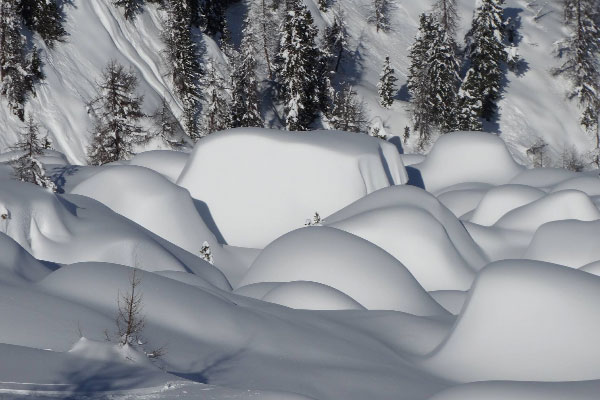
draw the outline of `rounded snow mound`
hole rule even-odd
[[[259,299],[265,301],[296,309],[319,310],[365,310],[365,308],[349,296],[329,286],[314,282],[302,281],[293,281],[295,282],[274,283],[268,282],[258,283],[239,288],[236,293]],[[259,296],[252,296],[248,294],[259,293],[265,291]],[[250,286],[262,286],[267,285],[263,288],[250,288]]]
[[[420,170],[425,187],[430,191],[434,192],[446,187],[465,182],[479,182],[497,185],[507,183],[524,169],[516,163],[510,154],[503,140],[494,134],[479,132],[457,132],[441,136],[434,145],[424,162],[414,166]]]
[[[327,285],[344,293],[368,309],[380,309],[401,311],[417,315],[445,315],[446,311],[432,299],[403,265],[388,253],[370,242],[340,230],[327,227],[310,227],[296,230],[277,239],[263,250],[250,268],[240,284],[242,286],[262,282],[279,282],[310,281]]]
[[[28,253],[17,243],[11,238],[4,233],[0,233],[0,253],[2,256],[0,259],[0,282],[33,282],[41,280],[52,271],[34,258]]]
[[[189,154],[177,151],[161,150],[155,150],[137,154],[132,159],[128,165],[144,167],[158,172],[172,182],[176,182],[189,158]]]
[[[600,247],[597,240],[600,236],[600,221],[587,222],[570,220],[552,222],[542,225],[536,232],[524,256],[527,259],[556,263],[574,268],[579,268],[596,261],[600,261]]]
[[[600,212],[591,199],[585,193],[575,190],[563,190],[563,191],[552,193],[526,205],[517,208],[507,213],[496,222],[493,226],[509,229],[531,232],[533,232],[545,223],[553,221],[573,219],[584,221],[591,221],[600,219]]]
[[[509,182],[513,184],[525,185],[540,188],[545,188],[554,186],[564,181],[580,176],[582,174],[564,169],[556,168],[532,168],[534,169],[525,170]]]
[[[485,226],[490,226],[497,222],[503,215],[514,209],[536,201],[545,196],[546,193],[539,189],[523,185],[510,184],[496,187],[491,189],[484,195],[476,209],[474,211],[470,222]]]
[[[552,192],[556,192],[564,190],[577,190],[585,193],[589,196],[600,196],[600,179],[595,176],[578,176],[574,178],[569,179],[558,184],[552,188]]]
[[[447,379],[464,382],[495,380],[542,381],[561,381],[590,380],[600,378],[600,343],[597,338],[597,333],[600,328],[600,314],[596,311],[600,300],[600,279],[581,271],[549,263],[519,260],[508,260],[491,264],[481,272],[471,290],[470,296],[453,330],[444,342],[427,358],[421,362],[426,369]]]
[[[207,241],[213,250],[218,246],[217,240],[199,215],[188,191],[174,184],[158,173],[146,168],[131,166],[116,166],[104,170],[80,183],[70,193],[90,197],[104,204],[117,213],[122,215],[161,237],[190,252],[198,254],[203,242]],[[115,190],[115,188],[125,188],[122,190]]]
[[[397,186],[379,190],[354,203],[325,219],[325,225],[341,229],[370,241],[390,253],[404,264],[426,290],[458,289],[465,290],[469,288],[476,270],[481,269],[487,262],[480,250],[455,215],[429,193],[419,188],[411,186]]]
[[[244,128],[215,133],[199,141],[177,183],[189,190],[193,197],[205,203],[220,232],[228,244],[243,247],[262,248],[278,237],[301,226],[317,212],[322,215],[327,215],[378,189],[407,182],[407,174],[396,148],[392,144],[364,135],[330,131],[322,131],[295,133],[253,128]]]

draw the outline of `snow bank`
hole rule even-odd
[[[332,213],[371,192],[390,185],[406,183],[407,176],[397,151],[393,145],[366,135],[327,131],[294,133],[273,131],[262,129],[237,129],[211,135],[198,143],[177,183],[189,190],[193,197],[205,203],[220,232],[228,244],[245,247],[262,248],[281,235],[301,226],[317,212],[323,216]]]
[[[132,159],[129,164],[135,166],[141,166],[156,171],[168,179],[172,182],[176,182],[189,158],[189,154],[184,152],[163,150],[155,150],[137,154]]]
[[[579,174],[581,175],[570,179],[568,179],[552,187],[551,191],[556,192],[564,190],[577,190],[585,193],[589,196],[600,196],[600,178],[597,176],[586,176]]]
[[[575,268],[583,267],[587,264],[600,260],[600,247],[597,240],[600,236],[600,221],[584,222],[571,220],[551,222],[543,225],[537,230],[523,258],[555,263]]]
[[[344,293],[369,309],[382,309],[402,311],[417,315],[442,315],[446,313],[439,305],[432,300],[415,279],[401,263],[380,248],[358,237],[336,229],[325,227],[312,227],[299,229],[283,236],[272,243],[259,255],[240,284],[241,286],[262,282],[278,282],[311,281],[330,286]]]
[[[514,184],[525,185],[534,187],[543,188],[554,186],[564,181],[581,176],[579,173],[564,169],[554,168],[534,168],[532,169],[526,170],[521,173],[512,179],[510,183]]]
[[[493,188],[486,193],[481,200],[469,221],[484,226],[490,226],[497,222],[503,215],[512,210],[538,200],[544,196],[545,192],[529,186],[521,185],[512,184],[508,185],[504,185]]]
[[[471,290],[469,299],[452,332],[441,346],[422,362],[424,368],[448,379],[464,382],[489,380],[544,381],[591,380],[600,378],[600,344],[597,339],[597,333],[600,328],[600,316],[595,309],[600,299],[600,279],[584,272],[553,264],[532,261],[512,260],[495,263],[483,269]]]
[[[600,212],[593,202],[585,193],[575,190],[563,190],[563,191],[552,193],[540,199],[515,209],[507,213],[498,220],[494,225],[501,228],[533,232],[544,223],[554,221],[561,220],[574,219],[584,221],[591,221],[600,219]]]
[[[502,139],[495,135],[481,132],[457,132],[441,136],[434,145],[424,162],[414,165],[421,173],[426,189],[431,192],[435,192],[445,187],[466,182],[479,182],[497,185],[507,183],[524,169],[514,161]]]
[[[2,256],[0,259],[0,282],[32,282],[37,281],[43,278],[51,272],[51,268],[43,264],[34,258],[28,253],[11,238],[4,233],[0,233],[0,253]]]
[[[322,310],[365,310],[365,308],[349,296],[329,286],[314,282],[298,281],[292,282],[280,283],[275,287],[270,289],[262,298],[261,300],[297,309]]]

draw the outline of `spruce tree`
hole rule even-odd
[[[368,21],[375,25],[377,32],[382,31],[386,31],[390,29],[389,22],[389,18],[390,0],[372,0],[372,7],[371,14]]]
[[[319,8],[322,12],[327,12],[329,7],[329,0],[318,0],[318,4]]]
[[[230,101],[226,89],[226,85],[224,79],[216,69],[212,61],[208,66],[204,79],[206,104],[205,111],[203,129],[203,136],[219,131],[225,130],[231,128],[231,118]]]
[[[252,43],[253,36],[245,33],[243,37],[239,55],[236,59],[232,73],[232,127],[263,127],[263,123],[260,112],[260,101],[258,85],[258,80],[256,74],[257,63],[255,57],[254,47]],[[249,26],[248,21],[245,25],[245,31]]]
[[[31,113],[27,119],[19,141],[12,149],[24,153],[10,163],[13,168],[16,178],[24,182],[29,182],[50,190],[54,192],[57,188],[54,182],[46,174],[45,166],[37,159],[44,154],[44,148],[39,131],[39,126],[35,121]]]
[[[389,55],[386,57],[383,68],[378,85],[378,92],[380,99],[380,104],[385,108],[389,108],[393,103],[396,92],[395,81],[396,83],[397,79],[394,74],[395,70],[391,68]]]
[[[321,98],[319,91],[323,78],[319,70],[321,53],[316,46],[315,40],[318,30],[314,27],[311,13],[300,0],[288,0],[287,6],[288,10],[282,28],[283,34],[279,57],[279,79],[281,86],[281,99],[284,105],[285,122],[287,130],[301,131],[308,130],[315,117]]]
[[[275,79],[274,68],[275,59],[279,48],[281,35],[279,27],[278,14],[275,7],[276,3],[272,0],[257,0],[250,2],[246,19],[247,25],[244,30],[244,35],[253,37],[252,42],[258,57],[257,60],[259,68],[265,71],[264,75],[271,81]]]
[[[97,84],[98,90],[97,97],[90,102],[89,107],[95,118],[92,142],[88,149],[88,156],[92,165],[100,165],[114,161],[127,159],[132,155],[133,145],[147,140],[147,135],[138,122],[145,116],[141,110],[143,99],[135,94],[138,83],[137,78],[132,69],[128,70],[112,59],[103,71],[102,81]]]
[[[476,111],[480,117],[490,120],[496,111],[496,103],[500,96],[501,86],[501,80],[503,76],[502,63],[506,61],[507,54],[503,41],[502,9],[501,0],[482,0],[475,12],[472,27],[467,40],[468,45],[467,54],[470,61],[470,68],[462,84],[467,87],[466,92],[480,100],[480,109]]]
[[[480,86],[474,78],[469,75],[475,74],[474,70],[470,69],[464,79],[458,94],[457,121],[457,129],[464,131],[482,131],[482,125],[480,117],[482,106],[482,96],[480,92]]]
[[[29,87],[29,81],[31,77],[31,69],[27,59],[26,48],[26,40],[21,31],[22,20],[18,9],[18,5],[14,1],[6,0],[0,0],[0,80],[1,86],[0,93],[7,98],[9,106],[15,115],[17,115],[24,122],[24,104],[26,100]]]
[[[440,24],[446,33],[450,36],[454,38],[459,21],[459,18],[457,10],[456,0],[436,0],[433,9],[435,13],[438,17]]]
[[[324,31],[322,43],[324,55],[329,61],[329,70],[337,72],[343,58],[344,51],[347,46],[347,40],[348,36],[343,11],[340,9],[336,11],[333,24],[327,27]]]
[[[456,113],[456,99],[460,79],[458,74],[459,66],[455,53],[455,43],[436,18],[430,15],[421,15],[419,33],[414,44],[410,50],[411,65],[409,69],[408,87],[412,97],[412,108],[414,124],[414,129],[419,132],[420,137],[419,144],[422,148],[428,141],[435,127],[442,133],[453,131],[457,128]]]
[[[596,152],[593,162],[600,167],[600,41],[600,0],[565,0],[563,4],[565,24],[572,30],[572,35],[563,42],[558,55],[566,60],[554,73],[562,74],[569,78],[573,88],[569,94],[570,98],[576,98],[583,111],[580,120],[583,127],[595,137]]]
[[[203,32],[209,35],[215,35],[223,32],[225,25],[225,13],[226,5],[224,0],[202,0],[200,11],[204,21]]]
[[[200,136],[197,120],[201,97],[199,84],[202,73],[199,61],[199,49],[191,30],[191,16],[185,2],[174,0],[168,0],[166,6],[167,16],[162,36],[165,47],[164,53],[168,63],[175,90],[183,105],[183,124],[188,136],[195,140]]]
[[[63,26],[62,10],[57,0],[21,0],[21,12],[26,26],[33,31],[38,32],[47,45],[52,48],[56,41],[62,41],[67,34]]]

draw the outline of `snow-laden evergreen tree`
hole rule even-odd
[[[90,112],[94,117],[93,139],[88,149],[89,162],[93,165],[100,165],[114,161],[128,159],[132,155],[133,145],[147,140],[147,134],[138,123],[145,116],[141,110],[143,98],[136,95],[138,80],[133,70],[127,70],[114,60],[109,62],[103,72],[102,81],[97,84],[97,95],[89,104]]]
[[[320,90],[323,79],[320,62],[321,54],[315,43],[317,32],[311,13],[300,0],[288,0],[286,16],[282,26],[283,34],[279,57],[279,79],[281,87],[281,97],[284,107],[286,129],[296,131],[308,130],[315,117],[321,101]]]
[[[206,241],[204,241],[200,250],[200,257],[205,261],[206,261],[211,264],[214,262],[212,252],[209,243]]]
[[[205,89],[205,97],[206,102],[205,109],[205,113],[203,117],[203,136],[219,131],[225,130],[231,128],[231,104],[227,90],[227,86],[223,78],[217,70],[212,62],[208,66],[203,81]]]
[[[328,114],[328,122],[334,129],[349,132],[365,133],[366,129],[366,119],[363,102],[358,97],[357,93],[353,90],[352,86],[346,84],[338,91],[334,95],[332,107]]]
[[[200,10],[204,21],[203,32],[209,35],[215,35],[223,32],[225,25],[225,12],[227,4],[224,0],[201,0],[201,6]]]
[[[380,100],[380,103],[383,107],[388,108],[393,104],[394,98],[396,94],[396,88],[395,83],[397,79],[394,74],[395,72],[393,68],[391,68],[389,56],[386,56],[384,63],[383,69],[377,86]]]
[[[30,114],[20,135],[20,141],[11,149],[24,153],[10,163],[13,168],[16,178],[24,182],[30,182],[54,192],[57,190],[55,183],[47,176],[45,168],[38,158],[44,154],[44,145],[40,137],[39,126],[35,121],[32,115]]]
[[[63,20],[61,7],[57,0],[21,0],[21,12],[26,26],[33,31],[38,32],[47,45],[52,48],[55,42],[63,40],[65,35],[67,34],[63,26]]]
[[[183,105],[183,125],[188,136],[195,140],[199,138],[200,134],[197,121],[200,108],[201,95],[199,85],[202,72],[199,60],[199,48],[191,29],[191,17],[186,1],[168,0],[165,6],[167,15],[162,36],[165,46],[164,54],[168,64],[175,91]]]
[[[327,12],[329,8],[329,0],[318,0],[318,5],[320,10],[324,12]]]
[[[133,20],[138,14],[142,12],[143,8],[143,1],[139,0],[113,0],[113,4],[118,7],[122,8],[124,15],[127,20]]]
[[[455,52],[456,45],[452,38],[435,17],[430,15],[421,15],[419,33],[414,44],[410,50],[411,65],[409,69],[408,87],[412,97],[412,109],[414,125],[414,129],[419,132],[419,146],[423,146],[429,141],[433,128],[437,128],[442,134],[456,129],[456,101],[460,78],[458,74],[459,65]]]
[[[482,127],[481,118],[480,118],[482,107],[482,96],[480,92],[480,86],[476,84],[476,80],[469,75],[475,73],[473,69],[469,69],[465,77],[458,93],[457,121],[457,129],[464,131],[481,131]]]
[[[1,94],[6,97],[9,105],[14,114],[24,121],[24,103],[26,102],[28,89],[30,88],[31,70],[31,66],[29,65],[26,50],[26,38],[21,34],[22,20],[19,10],[18,3],[11,0],[0,0],[0,72]]]
[[[371,14],[369,17],[369,21],[375,25],[377,32],[382,31],[386,31],[390,29],[389,22],[390,0],[372,0],[372,7]]]
[[[594,136],[596,149],[593,162],[600,167],[600,47],[600,0],[563,0],[565,24],[572,30],[572,35],[562,43],[558,55],[566,60],[554,73],[563,74],[571,80],[572,88],[569,97],[576,98],[583,111],[580,120],[583,127]]]
[[[440,24],[445,31],[452,37],[454,38],[459,21],[459,18],[457,10],[456,0],[436,0],[433,9],[435,14],[438,16]]]
[[[348,35],[343,11],[341,8],[335,11],[333,24],[325,29],[323,35],[322,43],[324,55],[328,60],[328,67],[330,71],[337,72],[342,61],[345,50],[348,44],[347,41]]]
[[[172,111],[170,105],[164,97],[163,97],[160,105],[151,116],[153,127],[150,133],[149,137],[156,137],[161,138],[163,142],[174,148],[179,147],[182,143],[178,138],[185,134],[184,130]]]
[[[479,116],[489,120],[493,117],[496,110],[496,103],[500,96],[502,74],[502,65],[506,60],[507,54],[503,41],[502,0],[481,0],[475,12],[471,28],[467,40],[468,45],[467,54],[470,64],[470,68],[462,83],[469,89],[462,92],[468,93],[472,96],[477,96],[481,103],[481,109],[477,111]]]
[[[254,39],[252,35],[244,33],[239,54],[235,61],[232,73],[232,105],[231,109],[232,115],[231,122],[233,127],[263,127],[263,123],[260,112],[260,100],[258,84],[258,79],[256,73],[257,63],[255,57],[254,47],[252,41]],[[247,21],[245,25],[245,31],[250,25]]]

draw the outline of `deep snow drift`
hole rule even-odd
[[[503,141],[488,133],[451,133],[438,142],[428,156],[400,156],[390,144],[375,138],[340,132],[284,133],[256,129],[225,132],[201,140],[192,154],[164,151],[142,153],[129,162],[97,167],[54,165],[51,170],[62,192],[56,195],[33,185],[10,180],[10,169],[2,164],[0,180],[0,398],[228,399],[417,400],[595,399],[600,385],[597,305],[600,299],[600,252],[596,243],[600,232],[600,179],[595,172],[575,173],[557,169],[525,169],[512,159]],[[144,318],[143,339],[126,346],[118,345],[116,315],[126,293],[135,267]],[[166,352],[157,360],[144,353],[159,347]],[[303,226],[318,211],[322,219]],[[411,167],[409,184],[402,158]],[[53,152],[47,162],[62,158]]]

